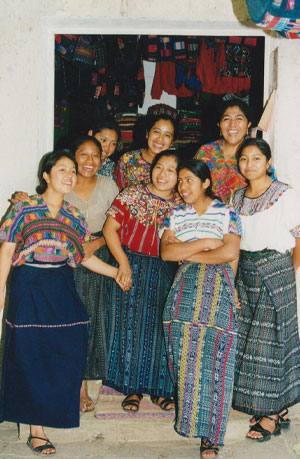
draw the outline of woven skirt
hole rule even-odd
[[[108,376],[104,384],[108,385],[125,394],[148,394],[159,397],[169,397],[173,395],[173,385],[171,380],[167,362],[165,346],[163,337],[162,314],[165,301],[174,275],[174,271],[169,264],[156,257],[148,256],[133,252],[124,247],[132,270],[133,285],[128,292],[122,292],[115,282],[110,282],[110,287],[108,291],[109,299],[109,311],[107,319]]]
[[[105,330],[105,322],[107,301],[106,296],[106,288],[107,276],[101,275],[89,270],[83,266],[74,269],[74,276],[76,288],[87,311],[90,321],[88,343],[87,364],[85,374],[85,379],[90,380],[105,379],[107,375],[107,356]],[[106,245],[95,251],[95,255],[106,263],[112,263],[112,257]]]
[[[2,373],[1,402],[1,421],[6,421],[59,428],[79,427],[79,395],[85,367],[88,329],[88,319],[87,314],[75,288],[72,269],[67,266],[56,268],[38,268],[24,265],[12,269],[9,300],[6,322],[6,331]]]
[[[233,407],[237,410],[250,414],[263,415],[277,414],[286,408],[300,402],[300,348],[298,332],[295,275],[291,255],[288,253],[284,254],[274,251],[250,252],[241,251],[237,280],[237,287],[241,304],[241,308],[239,312],[239,326],[233,401]]]
[[[233,272],[229,265],[210,265],[190,263],[184,263],[178,270],[176,275],[166,303],[163,319],[169,363],[174,378],[177,403],[175,426],[177,433],[186,437],[208,438],[215,445],[223,445],[225,432],[231,404],[236,344],[236,329]]]

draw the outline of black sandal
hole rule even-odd
[[[214,452],[215,454],[215,456],[211,456],[211,458],[216,457],[218,456],[219,452],[219,447],[218,447],[214,445],[206,438],[202,438],[201,440],[200,453],[200,457],[204,459],[203,453],[210,451]]]
[[[121,404],[122,407],[124,412],[130,412],[135,413],[139,411],[140,400],[141,401],[143,397],[143,395],[141,394],[128,394],[124,399]],[[133,396],[137,396],[139,400],[129,398]],[[133,407],[136,409],[129,409],[126,407]]]
[[[253,438],[246,435],[246,438],[252,440],[259,441],[257,442],[262,442],[270,440],[272,435],[277,436],[281,434],[281,429],[279,419],[275,419],[266,415],[261,417],[261,419],[264,417],[270,420],[275,423],[275,428],[273,432],[268,431],[270,430],[265,429],[261,426],[260,421],[258,422],[250,428],[249,432],[257,432],[261,434],[262,436],[258,438]]]
[[[260,421],[262,417],[261,415],[254,415],[250,418],[249,423],[250,427],[251,427]],[[254,421],[253,423],[251,422]]]
[[[30,434],[28,438],[27,443],[28,447],[36,454],[43,454],[43,451],[47,449],[54,449],[54,452],[50,453],[44,454],[44,456],[52,455],[56,453],[56,449],[49,439],[46,439],[41,437],[33,436]],[[32,438],[33,439],[37,439],[45,441],[45,444],[43,445],[38,446],[34,448],[31,443]]]
[[[159,403],[158,401],[160,397],[155,397],[151,395],[150,398],[153,404],[154,404],[160,407],[162,410],[167,412],[175,409],[175,407],[169,408],[167,407],[170,405],[175,403],[173,398],[163,398],[161,402]]]
[[[281,428],[285,430],[289,430],[291,422],[289,418],[284,419],[284,415],[285,417],[288,413],[288,409],[284,409],[279,415],[279,420]]]

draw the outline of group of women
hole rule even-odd
[[[36,196],[18,195],[26,202],[15,204],[1,227],[2,246],[0,252],[0,307],[4,306],[4,290],[12,259],[13,266],[8,308],[1,395],[3,403],[2,419],[31,425],[28,446],[37,453],[53,454],[56,450],[43,431],[43,426],[72,427],[78,425],[79,408],[85,412],[95,407],[87,392],[86,379],[99,379],[126,395],[121,405],[125,411],[138,412],[144,393],[163,410],[175,410],[175,430],[182,436],[201,438],[200,456],[204,458],[216,457],[222,445],[231,406],[252,416],[246,438],[264,442],[289,427],[288,408],[300,401],[300,362],[296,304],[295,273],[300,263],[300,213],[294,190],[271,177],[271,151],[264,140],[246,138],[251,124],[247,105],[237,98],[224,103],[219,117],[220,140],[202,146],[193,160],[186,160],[170,148],[176,134],[176,121],[165,115],[149,118],[146,148],[123,154],[114,171],[108,160],[117,145],[119,130],[111,124],[96,128],[75,142],[71,149],[51,153],[41,162],[40,175],[41,183]],[[73,277],[68,265],[76,268]]]

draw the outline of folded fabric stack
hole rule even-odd
[[[202,124],[199,111],[186,110],[182,110],[179,112],[178,125],[178,140],[183,142],[190,143],[196,143],[201,142],[203,137],[202,128]]]
[[[132,143],[133,141],[133,130],[139,116],[137,113],[117,113],[115,117],[115,119],[119,126],[121,131],[121,139],[120,139],[122,143]]]

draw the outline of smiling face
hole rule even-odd
[[[175,187],[177,182],[177,166],[178,164],[176,156],[162,156],[158,161],[154,167],[152,171],[150,188],[154,193],[161,197],[168,196],[171,194]]]
[[[97,172],[100,166],[101,162],[101,155],[99,149],[93,142],[87,141],[80,145],[77,149],[75,153],[75,158],[78,164],[78,175],[79,175],[85,178],[90,178],[94,176]]]
[[[44,172],[43,177],[47,184],[47,190],[63,195],[70,193],[74,187],[76,183],[76,170],[74,162],[70,159],[66,157],[61,157],[51,169],[49,173]]]
[[[242,110],[237,106],[233,106],[227,108],[220,120],[219,126],[224,140],[229,144],[238,146],[242,142],[245,137],[247,133],[248,128],[251,126]]]
[[[118,143],[118,135],[116,131],[112,129],[104,128],[99,132],[95,133],[94,136],[100,143],[102,148],[102,153],[101,157],[102,163],[108,157],[112,155],[115,151]],[[88,135],[91,135],[90,132],[92,132],[91,130]]]
[[[184,202],[194,205],[200,204],[205,199],[206,195],[206,190],[210,184],[210,180],[208,178],[203,182],[192,172],[188,169],[180,169],[178,176],[178,191]]]
[[[268,168],[271,166],[271,159],[267,161],[267,158],[256,145],[250,145],[242,150],[239,160],[239,168],[242,175],[249,181],[253,180],[257,180],[266,177]]]
[[[174,135],[174,127],[171,121],[162,119],[160,119],[152,126],[146,137],[148,140],[148,149],[151,154],[155,156],[157,154],[168,149],[171,145],[173,141]]]

